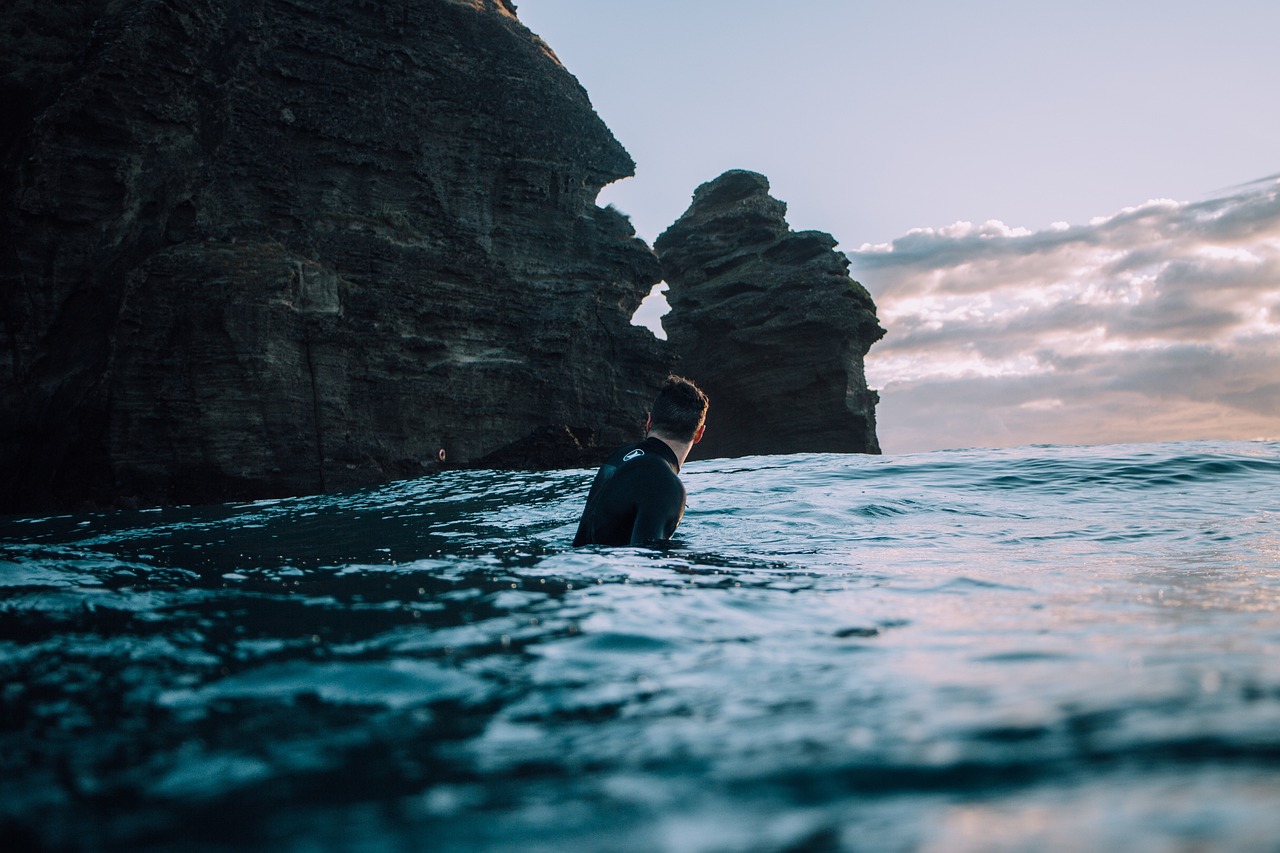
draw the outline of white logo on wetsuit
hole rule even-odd
[[[631,451],[624,456],[622,461],[625,462],[644,455],[644,451],[638,448]]]

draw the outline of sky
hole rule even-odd
[[[888,335],[867,354],[868,385],[879,390],[878,434],[887,454],[964,447],[1280,438],[1280,49],[1280,3],[1267,0],[1205,2],[1118,0],[1063,3],[818,0],[517,0],[519,18],[545,41],[588,92],[594,107],[637,163],[636,176],[605,187],[598,200],[629,215],[641,239],[651,242],[687,208],[694,188],[731,168],[766,174],[794,229],[831,232],[851,259],[851,273],[871,292]],[[660,333],[661,300],[650,300],[636,319]]]

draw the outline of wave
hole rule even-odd
[[[0,520],[0,837],[58,849],[178,847],[198,836],[209,846],[294,850],[430,846],[434,849],[920,849],[950,820],[986,833],[966,849],[998,848],[1010,814],[1022,816],[1011,849],[1061,848],[1080,836],[1108,849],[1163,838],[1178,846],[1250,847],[1250,827],[1280,830],[1273,805],[1280,748],[1278,658],[1280,444],[1180,443],[1115,447],[971,450],[889,457],[820,454],[691,462],[684,471],[690,505],[677,540],[661,550],[568,547],[593,472],[459,472],[350,493],[244,504]],[[1195,826],[1170,831],[1171,804]]]

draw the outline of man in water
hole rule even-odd
[[[681,520],[685,508],[686,490],[677,475],[692,446],[702,439],[709,399],[692,381],[669,375],[654,402],[645,425],[646,437],[642,442],[618,448],[602,465],[592,485],[573,545],[578,546],[590,544],[615,546],[642,545],[669,539]]]

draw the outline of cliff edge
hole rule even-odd
[[[601,186],[633,173],[632,160],[599,119],[579,83],[500,0],[396,0],[354,4],[332,0],[142,0],[138,2],[10,0],[0,12],[0,93],[6,118],[0,134],[0,309],[5,337],[0,356],[0,512],[90,504],[202,502],[329,491],[419,475],[448,463],[473,464],[485,457],[535,465],[588,464],[594,451],[633,438],[669,361],[658,340],[628,321],[661,273],[657,261],[622,215],[594,204]]]

